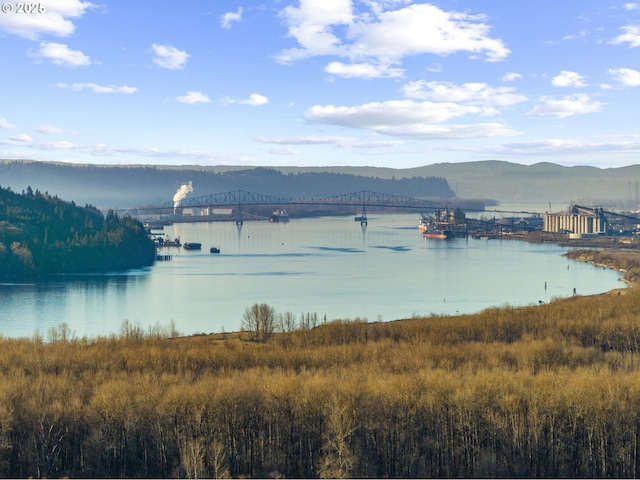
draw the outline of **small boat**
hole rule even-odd
[[[273,212],[273,214],[269,217],[269,221],[275,223],[285,223],[289,221],[289,215],[287,211],[283,210],[277,210]]]
[[[210,249],[210,253],[215,254],[220,254],[220,248],[215,247],[211,247]]]
[[[201,243],[186,242],[183,244],[183,248],[187,250],[200,250],[201,248]]]
[[[172,240],[168,237],[165,239],[161,237],[157,239],[157,240],[160,247],[180,247],[181,245],[180,238],[178,237]]]

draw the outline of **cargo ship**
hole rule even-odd
[[[289,215],[287,211],[283,210],[275,210],[269,218],[269,221],[275,223],[285,223],[289,221]]]
[[[427,231],[423,231],[423,237],[425,238],[436,239],[441,239],[445,240],[453,238],[453,232],[446,230],[436,230],[432,231],[426,230]]]
[[[418,230],[422,232],[424,238],[441,239],[451,239],[457,237],[467,237],[467,230],[464,213],[458,208],[450,213],[447,207],[444,211],[437,209],[432,216],[423,214],[418,226]]]
[[[439,239],[450,239],[454,237],[453,231],[448,229],[442,224],[428,220],[422,219],[419,225],[419,229],[422,233],[424,238]]]

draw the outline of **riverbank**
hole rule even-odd
[[[618,249],[590,250],[574,250],[567,252],[564,256],[571,259],[591,263],[597,266],[614,269],[623,273],[623,281],[632,286],[636,286],[640,281],[640,253],[637,249],[619,248]]]
[[[502,235],[496,238],[516,240],[539,244],[544,243],[550,243],[565,247],[577,248],[566,252],[563,256],[575,260],[590,263],[596,266],[612,269],[623,273],[623,281],[631,286],[640,284],[640,245],[635,238],[620,236],[602,236],[591,238],[570,239],[565,235],[557,233],[538,231],[534,232],[520,232]]]

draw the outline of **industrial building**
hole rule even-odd
[[[233,210],[232,208],[223,208],[201,207],[192,207],[188,208],[182,208],[182,215],[189,216],[203,216],[226,215],[231,215]]]
[[[567,233],[573,236],[578,236],[606,234],[608,226],[607,221],[602,208],[593,208],[576,205],[570,206],[569,213],[564,213],[556,214],[548,213],[544,215],[544,231],[548,232]]]

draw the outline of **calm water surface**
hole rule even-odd
[[[270,304],[279,312],[316,312],[320,318],[366,318],[370,321],[405,318],[415,315],[467,313],[505,304],[520,306],[572,295],[574,287],[578,294],[593,294],[624,287],[617,272],[570,260],[561,256],[566,248],[514,241],[461,239],[446,241],[424,239],[417,229],[418,215],[379,215],[370,217],[366,231],[350,217],[293,220],[288,223],[248,222],[239,230],[232,222],[177,224],[164,229],[169,237],[179,236],[182,242],[201,242],[203,250],[163,249],[174,256],[171,262],[158,262],[148,269],[97,275],[58,276],[45,283],[0,285],[0,334],[6,337],[31,336],[37,331],[45,335],[50,328],[66,322],[77,337],[94,337],[118,333],[124,319],[139,323],[144,329],[157,323],[167,326],[172,319],[181,333],[188,334],[239,330],[244,309],[257,302]],[[210,246],[219,246],[223,252],[219,255],[209,254]]]

